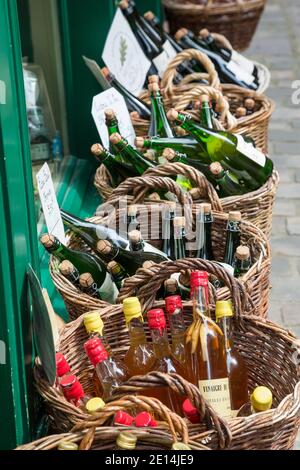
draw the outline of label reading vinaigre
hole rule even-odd
[[[260,166],[264,167],[266,162],[266,156],[260,151],[256,148],[250,143],[246,142],[243,137],[243,136],[235,134],[234,134],[237,139],[237,147],[236,147],[238,151]]]
[[[199,389],[201,393],[205,399],[214,409],[220,416],[225,417],[230,417],[232,416],[230,396],[229,383],[228,377],[223,379],[199,380]]]

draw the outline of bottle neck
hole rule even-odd
[[[140,345],[146,344],[147,342],[144,330],[143,321],[142,317],[138,317],[133,319],[129,322],[128,327],[130,341],[130,345],[133,347],[137,347]]]
[[[145,245],[143,240],[139,241],[141,242],[133,243],[131,243],[130,246],[130,250],[136,252],[140,252],[144,251]]]
[[[230,317],[224,317],[220,319],[217,322],[224,335],[224,342],[226,350],[231,350],[233,347],[233,331],[232,318]]]
[[[118,121],[115,117],[115,119],[109,120],[106,121],[106,125],[108,129],[109,136],[113,134],[114,133],[120,133],[119,128]]]
[[[248,272],[251,266],[251,261],[250,256],[249,258],[242,260],[235,258],[235,276],[239,276],[244,274]]]
[[[151,332],[153,347],[154,352],[156,357],[159,359],[161,359],[165,357],[170,357],[171,355],[171,351],[170,346],[168,340],[167,333],[166,329],[159,330],[157,329],[152,329]]]
[[[151,162],[144,157],[126,142],[122,141],[116,145],[116,147],[124,157],[126,161],[136,167],[136,170],[141,174],[143,174],[146,170],[150,168],[154,168],[156,165]]]
[[[169,315],[169,321],[171,333],[172,337],[179,334],[184,334],[186,330],[182,309],[178,308],[173,314]]]
[[[236,248],[240,245],[240,222],[232,221],[228,221],[227,228],[227,233],[226,244],[224,262],[232,266],[233,265]]]
[[[155,127],[155,136],[173,138],[173,133],[167,118],[165,110],[163,103],[162,97],[159,91],[151,94],[151,98],[153,118],[155,124],[154,129]]]
[[[197,257],[206,260],[213,260],[212,241],[211,237],[212,223],[213,221],[212,214],[204,214],[203,219],[199,219],[197,222],[197,240],[196,238],[197,246]]]
[[[204,102],[202,105],[200,116],[200,120],[202,124],[206,127],[210,129],[213,129],[212,115],[211,110],[209,103]]]
[[[208,300],[209,296],[208,289],[208,285],[207,287],[201,286],[197,286],[192,289],[193,310],[194,318],[195,319],[197,319],[199,315],[204,315],[208,317],[211,317]]]

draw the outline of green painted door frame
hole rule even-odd
[[[33,356],[30,322],[30,310],[27,306],[27,293],[26,270],[29,262],[37,271],[38,267],[38,256],[30,154],[23,83],[17,9],[15,0],[0,0],[0,221],[0,239],[1,243],[0,256],[0,339],[1,343],[0,374],[0,448],[9,449],[30,439],[30,418],[31,412],[29,403],[34,403],[30,396],[32,383],[31,376]]]

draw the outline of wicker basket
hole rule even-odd
[[[185,27],[192,30],[196,35],[203,27],[226,36],[236,50],[244,50],[249,46],[264,8],[266,0],[234,0],[228,3],[222,3],[217,0],[163,0],[163,4],[165,8],[166,16],[170,25],[170,30],[173,35],[179,28]]]
[[[131,178],[122,183],[102,207],[102,215],[106,212],[108,207],[116,208],[106,220],[109,226],[118,228],[125,215],[125,209],[118,209],[119,200],[123,201],[127,195],[134,193],[134,198],[128,197],[129,202],[138,205],[140,226],[143,238],[158,248],[162,248],[162,211],[165,204],[161,203],[151,204],[147,203],[143,204],[144,198],[148,190],[166,190],[177,196],[179,202],[177,212],[184,216],[194,229],[196,214],[199,209],[198,204],[192,204],[188,194],[183,192],[179,186],[171,179],[164,177],[144,176],[137,178]],[[241,227],[242,235],[242,243],[249,246],[254,263],[246,275],[241,279],[257,308],[257,314],[264,318],[267,314],[270,288],[269,277],[271,264],[269,242],[263,232],[251,223],[244,220]],[[215,212],[212,234],[212,240],[215,258],[217,260],[223,261],[226,239],[226,229],[227,214],[220,212]],[[202,188],[205,199],[209,193],[209,199],[214,203],[213,207],[218,209],[217,200],[213,198],[214,190],[211,185],[205,184],[206,179],[199,173],[199,181],[203,180]],[[230,293],[227,289],[223,288],[220,295],[225,299],[230,297]],[[126,280],[124,285],[131,284],[131,280]],[[135,277],[131,277],[133,284],[137,282]],[[160,266],[170,266],[167,262]]]
[[[161,419],[157,432],[169,437],[169,444],[178,439],[193,446],[195,442],[213,449],[225,448],[240,449],[289,449],[293,447],[299,425],[300,407],[300,396],[299,371],[297,360],[299,356],[299,341],[288,331],[269,321],[253,316],[251,300],[242,284],[213,263],[198,260],[194,268],[203,269],[221,278],[230,290],[235,313],[234,326],[234,335],[235,345],[244,358],[248,370],[250,391],[256,386],[263,384],[271,388],[274,398],[274,409],[245,418],[236,418],[226,421],[218,416],[203,399],[197,388],[176,375],[167,375],[155,372],[143,377],[134,377],[118,390],[118,396],[94,417],[87,415],[66,401],[59,390],[45,381],[41,367],[37,364],[35,368],[36,385],[46,404],[53,425],[62,432],[66,430],[82,431],[78,434],[53,436],[22,447],[26,449],[48,449],[56,447],[58,440],[67,438],[79,443],[83,436],[83,430],[97,428],[96,435],[106,440],[108,436],[111,441],[115,438],[106,427],[98,429],[99,426],[110,426],[115,411],[135,408],[152,412]],[[81,317],[75,321],[66,325],[60,337],[59,350],[64,353],[71,366],[72,370],[82,382],[86,393],[95,393],[91,379],[92,368],[85,355],[83,345],[87,338]],[[162,405],[156,399],[142,396],[142,388],[158,387],[156,386],[170,386],[180,394],[188,397],[198,409],[202,418],[201,425],[187,425],[185,421]],[[106,337],[114,352],[123,355],[128,348],[129,340],[120,306],[111,306],[100,312],[104,322]],[[192,321],[191,303],[184,303],[184,312],[187,325]],[[139,293],[144,306],[144,314],[152,305],[150,301],[143,302],[144,294],[141,287]],[[213,308],[216,299],[214,289],[210,289],[210,300]],[[141,393],[137,397],[132,393]],[[156,301],[155,306],[162,305]]]

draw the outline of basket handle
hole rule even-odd
[[[197,61],[206,68],[207,73],[201,73],[193,75],[193,79],[197,79],[202,78],[208,79],[210,86],[217,88],[220,88],[220,81],[216,70],[214,65],[207,55],[195,49],[187,49],[178,53],[172,60],[169,64],[164,74],[161,82],[161,86],[165,95],[171,98],[176,92],[176,85],[174,85],[174,80],[176,76],[177,72],[177,68],[182,62],[187,61],[192,59]],[[186,79],[183,83],[187,83]]]
[[[223,212],[222,204],[216,191],[213,186],[201,172],[194,168],[188,165],[181,163],[165,163],[167,164],[160,165],[155,168],[147,170],[144,176],[157,176],[162,177],[172,175],[181,175],[189,179],[193,186],[200,189],[204,199],[208,199],[211,203],[214,211]]]
[[[118,186],[107,200],[104,205],[100,206],[100,210],[105,210],[106,204],[116,206],[121,198],[123,198],[133,192],[133,201],[130,203],[141,203],[149,190],[165,190],[175,195],[181,205],[192,205],[192,199],[190,195],[182,190],[178,184],[170,178],[155,176],[141,176],[127,179]]]
[[[196,258],[186,258],[181,260],[164,262],[158,266],[151,267],[147,270],[143,269],[138,270],[134,276],[125,280],[118,299],[119,301],[127,297],[134,295],[139,297],[143,310],[146,311],[152,307],[156,299],[157,292],[164,281],[170,278],[171,275],[180,272],[190,270],[203,270],[223,281],[230,292],[230,296],[226,295],[223,288],[216,293],[215,289],[210,289],[218,298],[223,299],[231,297],[233,303],[235,315],[240,316],[244,313],[252,313],[253,309],[253,304],[245,286],[237,279],[231,275],[221,266],[217,263]]]
[[[156,371],[143,376],[136,376],[130,379],[124,384],[119,387],[117,392],[118,394],[123,393],[140,393],[146,388],[168,387],[174,391],[179,395],[189,398],[199,412],[201,420],[204,420],[208,429],[213,427],[218,436],[219,444],[220,449],[221,448],[229,447],[232,437],[230,429],[226,420],[219,416],[209,404],[205,400],[197,387],[176,374],[167,374]]]

